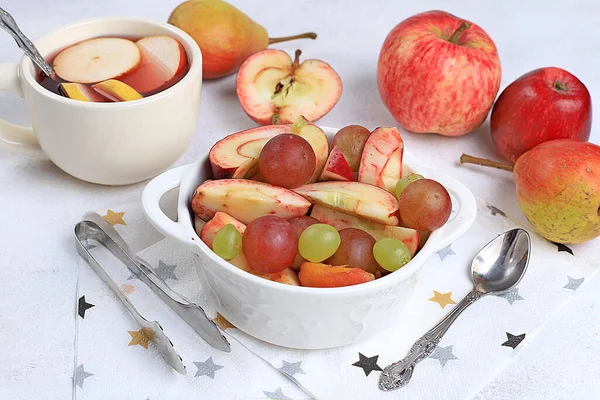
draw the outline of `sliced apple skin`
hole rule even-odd
[[[252,176],[252,172],[258,173],[258,158],[265,144],[273,137],[280,134],[290,133],[291,129],[289,125],[269,125],[245,130],[231,134],[220,140],[212,147],[209,153],[209,158],[214,179],[243,178]]]
[[[261,182],[243,179],[223,179],[206,181],[197,188],[191,202],[193,211],[197,216],[206,221],[212,218],[217,211],[225,212],[246,225],[258,217],[269,215],[274,215],[284,219],[288,219],[306,214],[311,204],[301,196],[290,190]]]
[[[216,212],[212,219],[209,220],[203,227],[201,231],[200,237],[203,242],[212,249],[212,243],[218,231],[226,225],[231,224],[237,229],[240,234],[243,234],[246,228],[246,225],[234,218],[228,214],[223,212]]]
[[[323,130],[309,121],[304,116],[300,115],[296,119],[291,127],[291,133],[299,135],[309,142],[316,156],[316,164],[315,171],[307,183],[313,183],[318,180],[322,172],[328,157],[329,151],[329,145],[327,137]]]
[[[330,153],[320,178],[321,181],[354,181],[356,180],[351,168],[345,157],[341,151],[337,146],[334,146]]]
[[[380,187],[392,193],[394,192],[396,184],[402,176],[402,165],[404,145],[403,140],[399,132],[396,128],[379,127],[372,132],[365,144],[360,163],[358,177],[358,181]]]
[[[381,224],[345,213],[339,211],[328,207],[316,204],[312,209],[310,216],[315,218],[322,223],[331,225],[338,230],[349,228],[355,228],[363,230],[372,235],[375,240],[379,240],[385,238],[394,238],[402,241],[409,249],[412,258],[420,248],[420,232],[409,228]]]
[[[81,101],[94,102],[105,102],[108,100],[84,84],[66,82],[59,85],[61,92],[65,94],[68,98]]]
[[[375,186],[357,182],[340,182],[330,181],[304,185],[293,190],[313,203],[328,206],[336,209],[340,211],[387,225],[398,225],[399,221],[397,216],[398,212],[398,203],[395,196],[384,190]]]
[[[117,80],[111,79],[93,85],[92,88],[98,93],[108,99],[115,102],[126,101],[131,101],[141,99],[144,97],[134,89],[126,84],[122,82]]]
[[[290,268],[288,268],[280,272],[271,274],[259,274],[252,271],[248,271],[255,275],[272,281],[281,283],[293,286],[300,286],[300,283],[297,272]]]
[[[325,264],[304,262],[301,266],[298,276],[302,286],[311,287],[328,288],[350,286],[368,282],[375,279],[374,275],[359,268],[354,268],[343,266],[330,266]]]

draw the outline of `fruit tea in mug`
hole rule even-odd
[[[189,69],[187,56],[182,44],[170,36],[148,36],[135,41],[127,38],[115,37],[101,37],[85,40],[60,51],[50,61],[56,74],[51,78],[40,72],[37,79],[42,86],[56,94],[76,100],[94,102],[115,102],[135,100],[150,96],[167,89],[180,81]]]

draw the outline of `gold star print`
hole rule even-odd
[[[225,330],[229,328],[237,328],[232,324],[225,318],[219,313],[217,313],[217,317],[212,320],[223,330]]]
[[[443,309],[449,304],[456,304],[456,302],[455,301],[451,299],[452,292],[445,293],[441,293],[434,290],[434,297],[430,298],[429,301],[437,302],[441,307]]]
[[[147,350],[149,341],[153,340],[155,336],[155,332],[148,328],[143,328],[138,331],[128,331],[128,332],[132,338],[128,345],[129,346],[140,345]]]
[[[107,213],[103,218],[104,218],[107,222],[113,226],[117,224],[126,225],[125,221],[123,219],[125,212],[115,212],[109,209],[108,208]]]

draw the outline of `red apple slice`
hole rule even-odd
[[[358,182],[341,182],[329,181],[309,184],[293,189],[294,191],[314,203],[331,207],[343,212],[351,214],[387,225],[398,225],[399,221],[397,216],[398,212],[398,203],[395,196],[378,187]]]
[[[71,99],[82,101],[95,102],[106,102],[106,98],[100,95],[86,85],[78,83],[60,83],[59,90],[65,95]]]
[[[54,58],[53,65],[56,74],[63,80],[75,83],[93,83],[120,77],[136,69],[140,63],[141,58],[139,49],[132,41],[121,38],[97,38],[83,41],[62,51]]]
[[[328,157],[329,151],[329,145],[327,137],[321,128],[313,124],[302,115],[300,115],[296,119],[291,127],[291,133],[299,135],[309,142],[316,156],[316,165],[315,170],[312,176],[309,180],[308,183],[316,182],[319,178],[322,172]]]
[[[187,59],[185,51],[182,45],[175,39],[168,36],[149,36],[141,39],[135,43],[139,49],[141,56],[141,63],[138,69],[120,79],[141,93],[146,93],[155,91],[165,85],[181,72],[187,63]]]
[[[355,181],[354,173],[340,149],[336,146],[334,146],[328,158],[320,178],[321,181]]]
[[[105,81],[101,82],[94,85],[92,87],[95,91],[104,97],[114,102],[127,101],[138,100],[144,97],[135,90],[126,84],[122,82],[117,80],[112,79]]]
[[[209,153],[209,157],[214,179],[239,178],[250,177],[257,172],[257,163],[259,155],[267,141],[279,134],[290,133],[290,127],[286,125],[272,125],[245,130],[227,136],[216,143],[211,149]]]
[[[380,187],[388,191],[393,193],[396,185],[402,174],[402,164],[404,144],[400,134],[396,128],[391,128],[379,127],[372,132],[365,144],[361,159],[358,177],[358,181]]]
[[[344,213],[329,207],[316,204],[312,209],[310,216],[318,220],[322,223],[331,225],[338,230],[349,228],[355,228],[363,230],[370,234],[377,240],[384,238],[394,238],[402,241],[408,248],[412,257],[420,248],[421,235],[418,231],[408,228],[396,226],[385,225]]]
[[[271,274],[260,274],[255,272],[251,270],[249,272],[255,275],[272,281],[290,285],[295,286],[300,286],[300,283],[297,272],[290,268],[286,268],[286,269],[280,272]]]
[[[243,179],[220,179],[222,180],[206,181],[197,188],[192,199],[192,208],[195,214],[202,219],[208,221],[219,211],[225,212],[241,222],[247,224],[260,216],[273,215],[286,219],[306,214],[310,206],[310,202],[294,192],[287,189],[261,182]]]

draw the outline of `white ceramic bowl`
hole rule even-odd
[[[399,270],[382,278],[364,284],[338,288],[315,288],[291,286],[260,278],[241,270],[225,261],[210,250],[195,233],[190,202],[196,188],[212,175],[207,153],[195,163],[170,170],[153,179],[145,188],[142,198],[144,212],[151,223],[164,235],[175,240],[196,254],[197,264],[203,287],[219,312],[233,324],[244,332],[267,342],[291,348],[308,349],[330,348],[345,345],[366,339],[390,325],[411,293],[416,282],[416,274],[429,256],[453,242],[471,226],[476,216],[476,203],[473,195],[468,188],[458,181],[437,171],[420,167],[411,160],[409,155],[404,156],[404,167],[406,171],[419,173],[444,185],[453,199],[453,213],[450,220],[442,227],[432,233],[424,246],[409,263]],[[179,186],[178,221],[174,222],[165,215],[159,206],[159,202],[164,193]],[[330,137],[338,130],[321,127]]]

